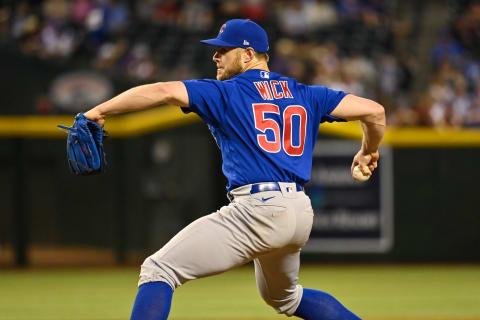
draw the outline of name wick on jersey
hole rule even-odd
[[[261,96],[263,100],[270,100],[286,98],[294,98],[288,86],[288,81],[283,81],[271,80],[269,81],[262,81],[254,82],[254,84]]]

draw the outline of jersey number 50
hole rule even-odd
[[[271,113],[280,115],[280,107],[271,103],[252,103],[255,126],[262,133],[257,134],[257,141],[259,146],[264,150],[270,153],[278,153],[282,148],[290,156],[301,156],[303,153],[306,135],[307,113],[304,107],[297,105],[290,105],[283,111],[283,133],[281,136],[281,126],[282,124],[273,119],[265,119],[265,113]],[[293,132],[293,127],[292,123],[294,117],[299,117],[299,122],[298,131]],[[274,136],[274,140],[267,140],[266,130],[272,130]],[[294,145],[293,141],[297,141],[298,145]],[[283,136],[283,144],[281,142]],[[295,139],[292,138],[296,135]]]

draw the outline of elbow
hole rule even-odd
[[[155,100],[160,104],[168,104],[173,99],[172,94],[168,87],[168,83],[164,82],[160,82],[152,84],[154,92],[155,92],[156,98]]]
[[[182,82],[176,81],[171,81],[169,82],[159,82],[154,84],[159,104],[167,104],[186,107],[188,106],[188,94],[185,86]]]
[[[369,106],[369,112],[364,117],[361,121],[369,123],[372,123],[385,126],[386,124],[386,118],[385,111],[384,107],[380,104],[376,102],[372,101],[370,101]]]
[[[385,112],[385,108],[380,104],[375,102],[374,113],[373,111],[374,116],[380,120],[381,120],[385,123],[386,116]]]

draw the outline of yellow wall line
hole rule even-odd
[[[200,120],[200,118],[192,113],[185,116],[177,106],[164,106],[144,111],[112,117],[106,120],[105,127],[111,137],[134,137],[144,135],[153,132],[192,123]],[[73,125],[74,115],[49,116],[0,116],[0,138],[18,137],[27,138],[65,138],[66,134],[56,126],[59,124],[69,126]]]
[[[185,116],[177,106],[163,106],[149,110],[112,117],[108,119],[105,126],[111,137],[117,138],[136,137],[159,131],[192,123],[197,122],[201,119],[192,113]],[[480,130],[447,128],[442,129],[414,127],[416,128],[388,128],[383,143],[396,147],[480,147]],[[18,137],[25,138],[65,138],[66,134],[56,127],[60,124],[70,126],[73,122],[73,115],[47,116],[27,115],[29,116],[0,116],[0,138]],[[320,133],[328,135],[351,139],[361,139],[362,133],[359,122],[349,122],[347,123],[325,123],[320,126]]]

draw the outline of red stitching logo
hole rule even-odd
[[[226,27],[226,24],[223,24],[220,29],[218,34],[224,33],[223,32]]]

